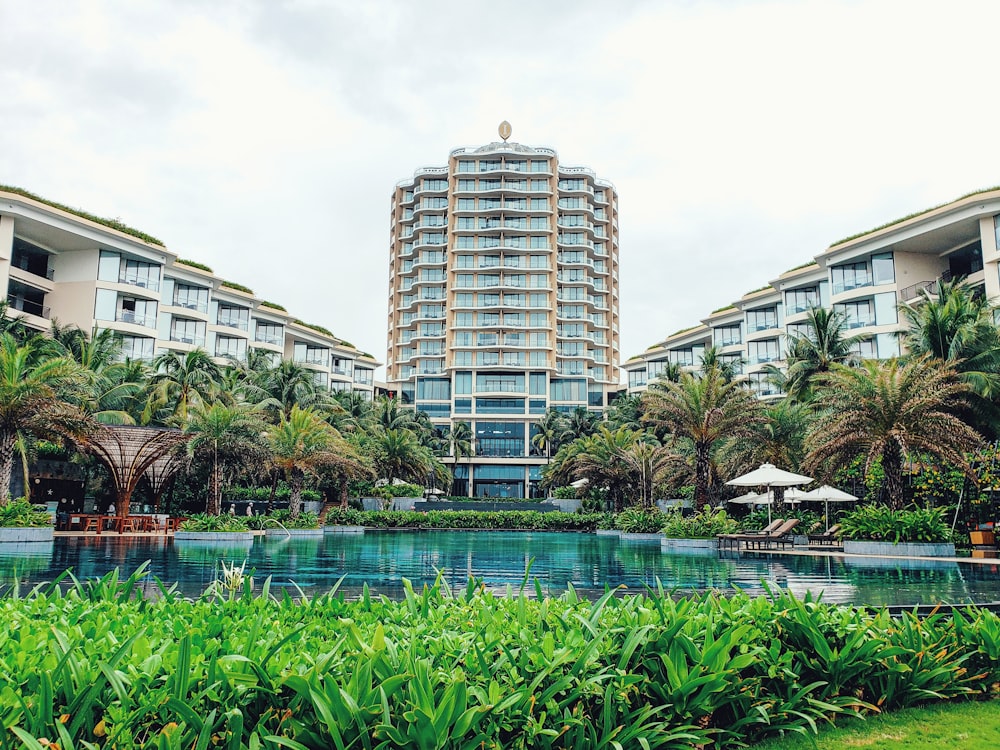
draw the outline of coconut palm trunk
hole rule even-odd
[[[710,447],[705,445],[697,445],[695,451],[695,489],[694,496],[696,512],[701,512],[709,503],[711,461],[710,460]]]
[[[301,470],[294,468],[289,472],[289,487],[290,491],[289,500],[289,510],[292,518],[296,518],[301,514],[302,498],[302,493],[305,475]]]
[[[17,435],[14,430],[0,430],[0,505],[5,504],[10,501],[10,486],[12,474],[15,444],[17,440]]]
[[[903,482],[903,456],[897,443],[890,443],[886,448],[882,458],[887,504],[891,509],[899,510],[903,508],[905,501]]]

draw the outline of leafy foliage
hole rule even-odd
[[[802,601],[783,593],[752,599],[743,594],[674,599],[661,590],[617,599],[611,591],[594,603],[582,600],[571,590],[557,599],[531,599],[525,591],[502,598],[472,582],[454,591],[441,582],[418,593],[407,585],[402,602],[368,595],[349,603],[335,593],[295,601],[253,595],[253,580],[236,566],[224,568],[224,579],[198,601],[186,601],[167,588],[153,601],[139,597],[142,570],[122,581],[116,571],[97,581],[74,582],[65,593],[55,586],[0,601],[0,627],[7,634],[5,668],[0,683],[1,748],[61,747],[198,748],[452,748],[656,748],[685,750],[694,746],[737,747],[787,732],[806,733],[840,715],[872,712],[987,693],[1000,677],[1000,619],[988,611],[972,609],[922,618]]]
[[[841,517],[841,535],[846,539],[859,540],[887,541],[896,544],[903,542],[942,543],[951,541],[951,531],[944,517],[945,513],[944,508],[939,508],[904,510],[895,510],[885,506],[867,505],[855,509]]]
[[[714,539],[718,534],[733,533],[737,530],[739,524],[722,509],[714,510],[707,508],[701,512],[685,517],[679,512],[673,512],[666,514],[666,520],[661,530],[667,538],[689,539]]]
[[[219,286],[222,287],[242,292],[250,295],[254,295],[254,291],[246,286],[230,281],[222,281]]]
[[[181,523],[179,530],[195,532],[245,532],[249,530],[246,517],[226,514],[217,515],[203,514],[194,514]]]
[[[30,527],[35,528],[52,526],[52,520],[49,513],[29,503],[26,499],[22,497],[0,506],[0,527]]]
[[[615,528],[626,533],[658,533],[664,524],[666,516],[660,510],[634,507],[626,509],[615,515]]]
[[[603,515],[574,513],[526,511],[442,511],[434,510],[425,512],[411,511],[364,511],[336,508],[330,510],[326,518],[327,525],[342,525],[365,526],[371,528],[424,528],[447,529],[522,530],[583,531],[593,531]]]

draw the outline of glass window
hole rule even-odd
[[[871,272],[867,263],[861,262],[831,267],[832,294],[837,294],[857,288],[872,285],[873,281]]]
[[[504,373],[485,373],[477,374],[476,379],[476,392],[498,392],[521,393],[525,393],[525,375],[522,373]]]
[[[219,303],[217,317],[217,325],[235,328],[242,330],[248,330],[249,324],[249,308],[242,307],[223,303]]]
[[[455,296],[455,305],[459,307],[473,307],[473,294],[469,293],[457,293]]]
[[[461,274],[456,274],[455,288],[473,288],[474,275],[470,273],[459,273]]]
[[[529,267],[535,269],[545,269],[549,268],[548,255],[531,255],[529,258]]]
[[[169,337],[172,341],[200,346],[204,346],[206,334],[206,323],[203,321],[199,321],[173,317],[171,323]]]
[[[628,373],[628,382],[629,388],[637,388],[646,385],[647,381],[647,374],[645,370],[630,370]]]
[[[531,160],[531,172],[548,172],[549,170],[548,162],[544,160]]]
[[[550,384],[550,400],[555,401],[572,401],[585,402],[587,398],[587,390],[586,381],[582,379],[553,379]]]
[[[533,308],[544,308],[548,306],[548,295],[544,293],[531,293],[529,296],[529,306]]]
[[[456,394],[472,394],[472,373],[470,372],[460,371],[455,373],[454,379],[455,391]]]
[[[144,337],[128,335],[121,336],[121,357],[134,360],[151,361],[154,355],[154,351],[155,339],[148,337]]]
[[[354,382],[363,385],[372,385],[373,383],[374,370],[368,368],[356,367],[354,373]]]
[[[475,238],[472,236],[460,236],[456,238],[455,247],[459,249],[471,249],[475,247]]]
[[[148,327],[156,327],[157,302],[139,298],[120,296],[117,302],[115,320],[122,322]]]
[[[748,350],[749,360],[751,364],[760,364],[780,360],[779,342],[778,339],[765,339],[763,340],[748,342]]]
[[[875,323],[880,326],[883,325],[894,324],[898,322],[896,296],[895,292],[888,292],[874,295],[874,301]]]
[[[534,312],[529,314],[529,325],[532,327],[548,327],[548,314],[543,312]]]
[[[893,252],[887,252],[872,255],[872,274],[875,285],[894,283],[894,273]]]
[[[104,250],[101,250],[99,256],[98,279],[103,281],[118,282],[121,263],[121,254]]]
[[[742,343],[742,333],[740,324],[734,324],[736,325],[718,326],[713,329],[713,342],[715,346],[728,346]]]
[[[530,198],[530,209],[534,211],[543,210],[541,211],[546,211],[550,209],[549,198]]]
[[[866,359],[876,359],[878,356],[877,344],[875,338],[868,338],[855,343],[851,348],[851,352],[856,356]]]
[[[246,355],[247,343],[246,339],[234,337],[222,336],[216,336],[215,352],[215,356],[220,357],[228,357],[234,359],[244,359]]]
[[[476,398],[476,412],[480,414],[486,413],[501,414],[525,414],[525,399],[521,398]]]
[[[468,211],[475,210],[475,198],[459,198],[457,202],[457,210],[464,211]]]
[[[115,320],[118,293],[113,290],[103,289],[97,289],[95,299],[95,312],[94,316],[96,320],[111,321]]]
[[[417,382],[416,396],[418,400],[449,400],[451,397],[451,382],[447,379],[439,379],[419,378]]]
[[[463,255],[456,255],[456,267],[461,269],[474,268],[474,255],[463,254]]]
[[[845,326],[850,329],[867,326],[875,325],[875,313],[874,304],[872,299],[864,299],[841,304],[837,304],[833,306],[834,311],[842,313],[845,317]]]
[[[173,299],[173,305],[202,312],[207,312],[209,299],[209,290],[206,288],[177,283],[174,288]]]
[[[159,289],[160,265],[134,260],[124,259],[118,281],[124,283],[146,288],[155,291]]]
[[[454,325],[458,327],[473,327],[473,312],[456,312],[454,315]]]
[[[469,351],[455,351],[453,358],[453,366],[460,366],[469,367],[473,366],[473,352]]]
[[[876,335],[877,347],[877,356],[881,359],[887,359],[900,356],[900,351],[899,340],[893,333],[881,333]]]
[[[747,326],[748,332],[754,332],[771,329],[777,327],[777,311],[775,307],[769,307],[756,310],[750,310],[746,312]]]
[[[468,173],[475,172],[475,161],[469,160],[463,160],[458,162],[458,172],[463,173]]]
[[[472,399],[456,399],[454,403],[455,404],[454,413],[457,414],[471,414],[472,410]]]
[[[477,420],[475,430],[475,452],[476,456],[493,457],[511,457],[524,455],[524,446],[525,424],[517,422],[488,422]],[[476,478],[487,478],[491,470],[515,470],[523,475],[523,468],[519,467],[493,466],[477,466],[475,472]]]
[[[791,315],[807,311],[812,308],[821,305],[818,287],[811,287],[807,288],[785,291],[785,298],[786,314]]]

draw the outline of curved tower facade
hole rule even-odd
[[[546,453],[532,444],[533,426],[550,407],[569,412],[577,408],[602,411],[619,382],[618,197],[613,185],[586,168],[562,166],[554,150],[503,141],[452,151],[447,166],[420,169],[396,186],[392,197],[387,382],[403,402],[427,413],[435,424],[446,428],[463,421],[471,428],[472,455],[456,461],[456,493],[480,497],[535,497]]]

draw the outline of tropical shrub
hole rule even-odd
[[[0,628],[7,635],[5,667],[0,676],[0,747],[228,748],[518,748],[644,747],[680,750],[698,746],[727,748],[751,745],[768,735],[809,732],[840,715],[890,710],[925,702],[989,695],[1000,678],[1000,617],[974,608],[922,618],[798,600],[781,592],[753,599],[742,593],[674,599],[666,591],[616,598],[611,591],[594,603],[580,599],[572,589],[558,598],[533,598],[524,591],[501,597],[473,582],[454,590],[440,582],[418,593],[405,584],[401,602],[368,595],[349,603],[336,593],[296,600],[253,595],[253,581],[234,565],[199,601],[184,600],[166,586],[153,600],[141,599],[142,570],[122,581],[116,571],[98,580],[75,582],[66,592],[55,586],[0,599]]]
[[[666,514],[656,509],[647,509],[632,507],[622,511],[615,516],[615,528],[625,533],[658,533],[663,526],[666,518]]]
[[[714,539],[718,534],[733,533],[738,529],[737,521],[729,516],[723,509],[714,510],[707,508],[701,512],[685,517],[678,511],[666,514],[666,521],[661,530],[664,535],[669,538],[688,539]]]
[[[916,509],[896,511],[884,506],[864,505],[846,514],[840,520],[842,537],[851,540],[862,540],[885,541],[894,543],[907,542],[941,543],[951,541],[951,531],[944,517],[945,512],[943,508]]]
[[[52,519],[49,513],[44,510],[44,506],[36,506],[29,503],[23,496],[4,505],[0,505],[0,527],[46,527],[52,525]]]
[[[266,518],[279,523],[286,528],[291,529],[319,529],[319,518],[316,513],[308,512],[303,512],[294,518],[289,510],[282,509],[274,511]]]
[[[218,515],[200,514],[194,514],[181,523],[179,530],[195,532],[245,532],[249,530],[246,517],[227,514]]]

